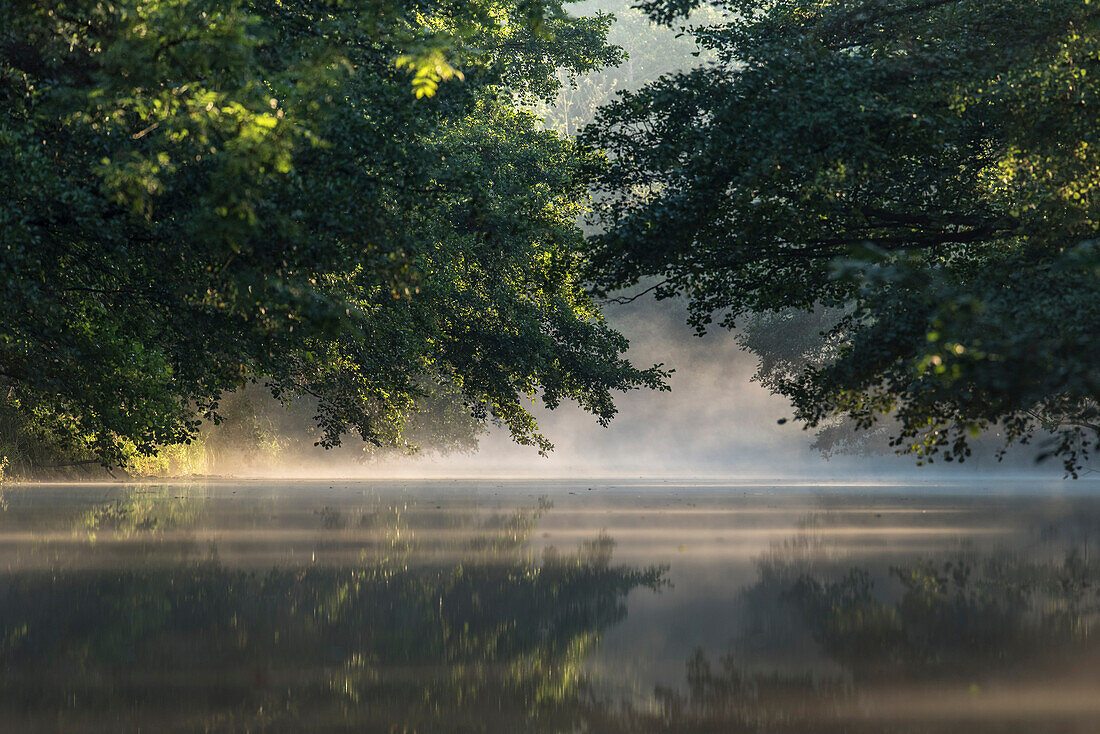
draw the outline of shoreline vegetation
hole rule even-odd
[[[503,427],[515,443],[546,456],[555,446],[538,422],[539,411],[574,404],[601,427],[615,419],[621,394],[667,391],[675,365],[639,363],[604,308],[642,299],[682,312],[685,338],[725,329],[757,361],[756,382],[790,406],[774,418],[809,429],[823,454],[899,454],[921,465],[1000,459],[1020,446],[1077,478],[1100,449],[1100,381],[1094,347],[1100,336],[1100,7],[1080,0],[875,0],[765,3],[743,0],[477,0],[396,5],[365,0],[203,0],[0,2],[0,398],[0,450],[8,475],[219,472],[227,457],[289,456],[355,444],[364,454],[472,451],[489,426]]]

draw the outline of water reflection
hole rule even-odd
[[[757,580],[743,589],[731,614],[737,640],[728,651],[714,655],[699,648],[687,661],[683,686],[655,688],[653,706],[603,703],[589,710],[589,730],[609,733],[800,732],[1094,732],[1100,730],[1100,643],[1094,632],[1100,617],[1100,564],[1089,558],[1087,545],[1072,544],[1097,528],[1079,514],[1040,524],[1041,530],[1012,538],[1017,547],[975,548],[969,540],[960,540],[957,547],[892,563],[885,557],[846,567],[851,548],[839,550],[835,534],[818,532],[822,514],[804,517],[801,531],[774,545],[755,561]]]
[[[752,732],[1100,732],[1099,565],[1089,547],[1100,524],[1100,501],[1075,499],[878,496],[780,496],[685,489],[645,493],[611,488],[539,498],[545,487],[525,483],[506,491],[430,486],[377,488],[362,483],[343,486],[192,485],[9,488],[0,515],[0,731],[286,731],[655,733]]]
[[[537,564],[526,537],[547,506],[501,516],[466,512],[409,516],[407,505],[380,504],[356,509],[325,507],[311,515],[296,507],[262,509],[270,531],[302,546],[306,521],[314,525],[308,564],[280,564],[262,571],[221,558],[217,545],[208,545],[204,559],[172,533],[198,529],[201,512],[179,512],[175,501],[163,503],[164,514],[132,510],[132,498],[70,513],[71,533],[56,553],[53,569],[16,563],[0,582],[1,715],[7,730],[205,730],[360,729],[370,731],[570,731],[581,724],[583,687],[582,663],[602,632],[623,618],[625,594],[638,586],[658,587],[662,572],[612,566],[612,539],[600,535],[570,552],[549,552]],[[418,530],[442,523],[469,531],[448,549],[452,560],[441,564],[419,555]],[[261,547],[246,549],[240,535],[220,528],[252,566],[258,554],[273,551],[268,535],[252,541]],[[115,551],[120,545],[146,548],[123,565]],[[60,537],[59,517],[40,518]],[[345,562],[357,537],[360,541],[358,561]],[[94,563],[102,548],[108,548],[103,564]],[[85,558],[71,555],[79,545]]]

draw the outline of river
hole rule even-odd
[[[640,732],[1096,732],[1100,721],[1100,566],[1096,559],[1100,506],[1093,484],[990,482],[950,485],[776,485],[641,481],[362,480],[254,481],[6,485],[0,506],[0,731],[99,731]]]

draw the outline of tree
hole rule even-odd
[[[599,216],[608,230],[593,240],[592,276],[605,291],[660,277],[659,297],[681,292],[690,298],[691,324],[703,331],[714,321],[729,328],[749,312],[840,310],[823,335],[824,363],[809,362],[776,382],[775,389],[792,400],[794,417],[812,428],[840,416],[868,429],[886,419],[896,420],[893,444],[923,461],[965,459],[972,436],[996,429],[1008,443],[1050,431],[1053,452],[1074,475],[1100,440],[1095,343],[1100,332],[1097,230],[1100,225],[1100,158],[1095,121],[1100,99],[1100,5],[1074,0],[976,2],[972,0],[728,1],[728,20],[694,33],[718,57],[715,63],[660,79],[606,107],[583,140],[609,151],[614,163],[601,178]],[[646,3],[654,16],[667,20],[695,3]]]
[[[593,120],[598,109],[622,91],[634,90],[663,75],[696,65],[701,57],[700,47],[690,35],[684,33],[684,26],[670,27],[654,22],[630,0],[583,0],[572,7],[573,13],[597,16],[608,12],[614,19],[608,34],[608,41],[622,48],[624,57],[621,63],[578,76],[563,69],[557,73],[562,86],[552,105],[540,105],[538,109],[548,127],[566,135],[574,135]],[[690,19],[692,23],[717,21],[722,17],[716,10],[708,7],[699,9]]]
[[[524,102],[556,93],[558,67],[577,73],[616,61],[618,50],[606,44],[607,18],[573,19],[552,2],[396,3],[173,0],[105,3],[69,0],[46,3],[0,3],[5,25],[0,41],[0,384],[6,408],[21,420],[43,425],[71,450],[111,465],[128,453],[189,440],[202,420],[217,422],[221,394],[250,381],[261,381],[276,397],[304,395],[316,400],[321,444],[334,447],[350,431],[375,444],[397,441],[428,380],[452,385],[476,419],[503,421],[519,442],[550,449],[524,404],[539,395],[549,407],[571,398],[605,422],[615,413],[611,392],[661,384],[660,370],[638,370],[622,358],[627,342],[605,325],[579,280],[581,234],[575,223],[600,158],[539,127]]]

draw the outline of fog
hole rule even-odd
[[[726,482],[835,482],[883,483],[1020,477],[1061,480],[1060,464],[1033,465],[1026,451],[1010,454],[1011,464],[1000,464],[993,455],[997,444],[991,442],[975,451],[975,459],[964,465],[940,464],[918,467],[913,457],[888,454],[837,455],[827,458],[811,446],[815,433],[794,422],[778,423],[792,414],[788,403],[752,380],[757,358],[739,347],[734,333],[719,329],[698,338],[686,324],[683,304],[674,300],[657,301],[647,297],[626,305],[609,304],[606,313],[609,323],[627,336],[632,344],[627,356],[638,366],[661,364],[674,371],[669,381],[670,391],[637,390],[617,396],[618,414],[607,428],[571,403],[550,412],[537,403],[532,408],[541,430],[556,446],[547,456],[540,456],[535,448],[515,444],[504,427],[492,427],[472,453],[443,453],[426,450],[414,455],[361,460],[354,445],[334,452],[316,452],[312,461],[241,466],[239,470],[226,472],[238,476],[332,477],[643,478],[709,479]]]
[[[528,476],[773,476],[777,467],[785,467],[784,476],[812,475],[832,468],[809,445],[812,435],[791,424],[779,425],[776,421],[790,414],[787,403],[750,380],[756,366],[753,356],[740,350],[732,333],[716,332],[699,339],[684,323],[684,312],[677,302],[640,301],[624,306],[610,305],[607,312],[609,322],[630,338],[629,358],[640,367],[662,363],[673,370],[669,392],[637,391],[618,395],[619,413],[606,429],[574,405],[563,405],[555,411],[536,409],[540,428],[556,447],[548,457],[540,457],[534,449],[513,444],[506,429],[495,428],[481,440],[480,450],[473,455],[433,455],[408,460],[381,462],[372,466],[388,474]]]

